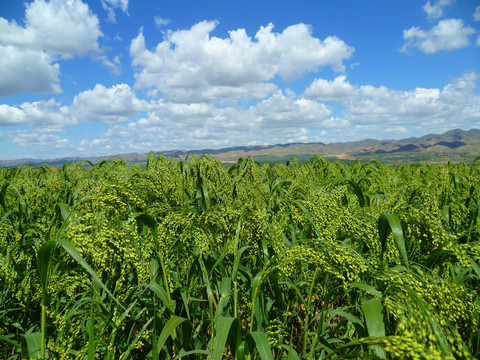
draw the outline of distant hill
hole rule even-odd
[[[319,155],[329,160],[351,161],[356,160],[367,161],[375,158],[387,164],[408,164],[418,162],[440,163],[453,162],[472,162],[480,153],[480,130],[472,129],[467,131],[456,129],[442,134],[430,134],[418,138],[414,137],[398,140],[382,140],[368,139],[351,142],[342,142],[326,144],[320,142],[316,143],[295,143],[268,145],[242,146],[217,149],[187,150],[174,150],[162,152],[165,156],[176,159],[184,159],[187,154],[191,153],[196,155],[209,154],[228,164],[237,162],[238,158],[251,156],[259,162],[284,162],[293,157],[297,157],[301,161],[307,161],[314,155]],[[120,158],[130,163],[145,164],[148,156],[146,153],[130,153],[111,156],[92,157],[84,158],[76,157],[53,159],[24,159],[0,161],[0,166],[7,167],[18,166],[22,164],[60,166],[68,162],[89,161],[94,164],[107,159]]]

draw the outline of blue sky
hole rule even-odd
[[[226,1],[36,0],[32,1],[4,0],[0,2],[0,159],[88,156],[183,149],[219,148],[228,146],[301,142],[329,142],[360,140],[365,138],[390,139],[439,133],[455,128],[480,128],[480,1],[471,0],[389,1],[340,0],[336,1]]]

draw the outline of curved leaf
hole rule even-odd
[[[42,290],[42,304],[47,307],[47,287],[50,268],[52,255],[53,250],[57,242],[51,240],[44,243],[40,248],[37,254],[37,263],[39,271],[40,278]]]
[[[225,347],[227,337],[230,337],[230,342],[232,354],[235,355],[237,348],[241,341],[241,330],[239,321],[235,318],[231,317],[220,317],[217,323],[216,328],[216,335],[214,341],[213,355],[212,358],[214,360],[221,360]]]
[[[404,238],[400,220],[395,214],[383,214],[379,217],[378,224],[378,230],[382,247],[382,258],[383,260],[383,255],[386,250],[387,239],[390,232],[393,233],[396,244],[401,256],[402,261],[407,268],[409,267],[408,260]]]
[[[41,357],[41,333],[39,332],[31,333],[27,332],[23,337],[22,346],[22,358],[28,358],[33,359]]]
[[[373,337],[376,336],[385,337],[385,326],[383,318],[383,311],[382,303],[381,299],[375,298],[375,299],[362,300],[362,307],[364,314],[368,335]],[[377,358],[382,359],[386,359],[386,355],[385,350],[378,347],[379,346],[374,346],[373,349],[375,354]]]
[[[163,347],[165,342],[168,338],[169,337],[175,334],[175,329],[182,323],[188,319],[182,317],[176,316],[172,316],[165,325],[162,330],[162,331],[159,336],[157,344],[157,348],[160,352],[161,351]]]
[[[247,334],[248,342],[247,340],[248,350],[251,354],[256,347],[257,350],[261,360],[273,360],[272,352],[269,344],[268,339],[264,332],[257,331],[255,332],[251,332]]]
[[[125,309],[120,303],[116,297],[115,297],[101,280],[97,273],[90,266],[83,258],[72,243],[66,239],[61,238],[54,240],[64,248],[67,253],[89,273],[92,277],[107,293],[119,306]]]

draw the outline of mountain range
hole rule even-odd
[[[327,144],[319,142],[313,143],[295,143],[268,145],[240,146],[217,149],[187,150],[173,150],[160,152],[165,156],[176,159],[184,159],[187,154],[192,153],[196,155],[208,154],[227,164],[236,163],[238,158],[251,156],[259,162],[284,162],[295,156],[300,161],[307,161],[314,155],[319,155],[328,160],[351,161],[358,160],[365,161],[376,159],[387,164],[408,164],[418,162],[440,163],[453,162],[472,162],[480,153],[480,129],[467,130],[455,129],[442,134],[430,134],[418,138],[414,137],[398,140],[383,140],[367,139],[359,141],[331,143]],[[109,156],[89,157],[72,157],[53,159],[30,159],[6,160],[0,161],[0,166],[5,167],[18,166],[22,164],[60,166],[68,162],[89,161],[95,164],[106,159],[120,158],[130,163],[145,164],[149,154],[143,153],[129,153]]]

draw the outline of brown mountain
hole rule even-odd
[[[397,164],[425,161],[435,163],[444,163],[448,161],[457,162],[472,162],[480,153],[480,130],[474,129],[467,131],[456,129],[439,135],[431,134],[418,138],[410,138],[399,140],[381,140],[369,139],[351,142],[343,142],[327,144],[321,143],[303,143],[281,144],[265,146],[241,147],[236,147],[211,151],[207,149],[192,152],[196,154],[208,153],[227,163],[236,162],[239,157],[251,156],[260,161],[285,161],[294,156],[302,160],[307,160],[312,156],[317,154],[331,160],[360,160],[367,161],[374,158],[386,163]],[[163,153],[168,156],[183,157],[189,152],[178,151]]]
[[[345,161],[358,160],[367,161],[374,158],[388,164],[406,164],[422,161],[434,163],[459,162],[472,162],[480,153],[480,130],[472,129],[467,131],[457,129],[441,134],[430,134],[418,138],[414,137],[398,140],[384,140],[366,139],[361,141],[332,143],[328,144],[320,143],[296,143],[269,145],[229,147],[224,149],[179,150],[161,152],[166,156],[177,159],[184,159],[189,152],[197,155],[208,154],[217,158],[225,163],[234,163],[241,157],[251,156],[256,160],[262,162],[284,162],[292,157],[296,157],[301,161],[306,161],[314,155],[319,155],[327,159]],[[34,165],[47,164],[51,166],[60,166],[66,163],[87,160],[95,164],[106,159],[121,158],[130,163],[145,164],[148,154],[140,153],[130,153],[109,156],[82,158],[76,157],[47,160],[37,159],[27,159],[0,161],[0,167],[17,166],[28,163]]]

